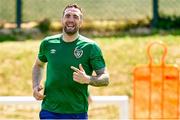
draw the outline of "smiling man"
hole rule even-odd
[[[83,17],[81,8],[75,4],[73,4],[65,7],[62,18],[61,23],[62,21],[63,30],[62,34],[47,37],[42,41],[40,46],[38,55],[34,64],[32,74],[33,92],[33,96],[38,100],[43,100],[41,109],[40,114],[40,119],[88,119],[88,114],[87,116],[88,108],[88,97],[89,99],[88,87],[89,85],[94,86],[107,86],[109,83],[109,75],[107,71],[104,59],[101,50],[97,44],[93,41],[79,34],[79,29],[82,24]],[[42,75],[43,70],[46,63],[47,63],[46,79],[45,84],[45,89],[43,95],[41,92],[43,88],[40,84],[41,83]],[[92,76],[93,71],[95,70],[96,76]]]

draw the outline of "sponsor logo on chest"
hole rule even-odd
[[[51,49],[50,52],[51,54],[55,54],[56,52],[56,50],[55,49]]]

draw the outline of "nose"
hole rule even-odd
[[[70,16],[68,19],[68,21],[73,22],[74,20],[73,16]]]

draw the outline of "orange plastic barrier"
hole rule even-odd
[[[174,65],[170,65],[165,63],[165,57],[167,53],[167,48],[165,44],[161,42],[154,42],[150,44],[149,44],[147,48],[147,53],[149,60],[149,64],[135,67],[133,74],[134,79],[133,82],[133,117],[138,120],[141,119],[151,119],[155,120],[174,119],[179,119],[179,72],[178,68]],[[153,45],[157,45],[162,47],[163,49],[163,54],[161,58],[160,64],[155,64],[152,57],[151,53],[151,49]]]

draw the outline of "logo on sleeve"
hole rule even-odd
[[[83,54],[83,50],[81,49],[75,48],[74,52],[74,56],[77,58],[80,58]]]

